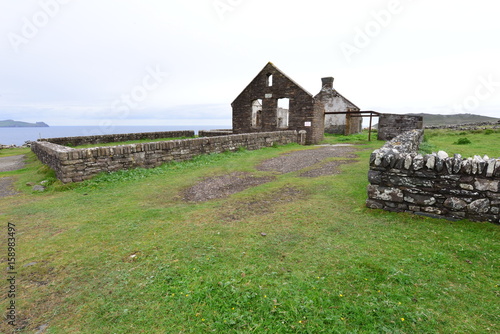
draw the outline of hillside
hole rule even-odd
[[[470,114],[458,114],[448,115],[432,114],[420,113],[418,114],[407,114],[414,116],[423,116],[424,125],[450,125],[463,124],[485,122],[495,122],[500,121],[500,118],[489,117],[485,116]]]
[[[2,120],[4,121],[0,121],[0,127],[48,127],[50,126],[43,122],[41,122],[31,123],[19,121],[9,120]]]

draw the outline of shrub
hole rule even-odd
[[[459,138],[457,142],[453,143],[457,145],[462,145],[471,144],[471,142],[468,138],[464,137],[465,138]]]
[[[484,132],[485,135],[490,135],[494,133],[495,132],[491,129],[486,129]]]

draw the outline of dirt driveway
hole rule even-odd
[[[16,155],[18,156],[0,157],[0,172],[13,171],[23,168],[25,164],[24,161],[25,155]],[[16,192],[13,185],[14,179],[11,177],[2,177],[0,180],[0,198],[15,195],[19,192]]]
[[[20,169],[24,167],[24,160],[25,156],[23,155],[15,155],[17,156],[0,157],[0,172],[12,171]]]
[[[331,145],[319,146],[313,149],[296,151],[283,154],[277,157],[265,161],[257,166],[257,170],[274,172],[278,174],[282,174],[300,171],[299,177],[317,177],[327,175],[331,175],[339,173],[338,167],[342,164],[351,163],[355,162],[356,155],[354,154],[359,148],[353,145],[343,144],[341,145]],[[208,178],[185,190],[183,195],[183,199],[189,202],[201,202],[219,198],[223,198],[253,186],[272,181],[274,177],[257,177],[249,173],[234,173],[229,175],[222,175]],[[332,161],[330,158],[343,158],[341,159]]]

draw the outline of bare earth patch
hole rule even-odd
[[[0,157],[0,172],[12,171],[17,170],[23,168],[25,164],[24,161],[25,156],[23,155],[18,155],[16,156]]]
[[[336,160],[334,161],[328,161],[321,164],[317,167],[314,167],[311,169],[303,172],[298,176],[303,177],[316,177],[330,175],[339,174],[340,172],[339,166],[344,164],[355,163],[357,160]]]
[[[273,208],[277,205],[288,203],[304,198],[306,196],[303,191],[294,187],[287,187],[282,188],[275,192],[267,194],[262,197],[261,198],[247,201],[234,201],[231,203],[225,203],[219,216],[222,221],[238,221],[250,216],[270,214],[274,212]]]
[[[208,178],[201,182],[186,190],[183,195],[184,200],[191,202],[200,202],[227,197],[232,194],[242,191],[248,188],[272,181],[275,177],[259,177],[255,176],[250,173],[235,172],[230,174]]]
[[[316,177],[326,175],[330,175],[339,173],[338,167],[342,164],[351,163],[356,161],[351,159],[358,157],[352,153],[358,150],[357,146],[349,145],[326,145],[313,149],[297,151],[281,155],[281,156],[264,161],[256,168],[261,171],[270,171],[282,174],[292,172],[304,170],[300,175],[302,177]],[[250,173],[235,172],[230,174],[213,177],[208,178],[191,187],[183,192],[182,197],[185,201],[192,202],[202,202],[214,199],[224,198],[254,186],[273,181],[274,177],[270,176],[258,177]],[[272,206],[277,203],[295,200],[300,192],[293,188],[288,188],[278,194],[274,194],[268,199],[264,199],[236,205],[237,209],[235,210],[228,209],[224,215],[231,220],[240,218],[231,218],[231,216],[239,217],[238,211],[251,211],[255,213],[267,213]],[[330,158],[346,158],[346,160],[323,161]]]
[[[324,146],[314,149],[291,152],[269,160],[265,161],[256,168],[261,171],[274,171],[283,174],[298,171],[310,167],[319,163],[328,158],[354,158],[358,157],[352,152],[358,151],[356,147],[351,145],[331,145],[327,146]]]
[[[18,194],[18,193],[14,188],[14,184],[13,186],[14,179],[10,177],[3,177],[5,178],[0,178],[0,198],[5,197],[12,196]]]

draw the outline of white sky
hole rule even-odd
[[[230,124],[231,114],[230,104],[269,60],[314,95],[321,89],[321,77],[335,76],[334,87],[362,109],[393,113],[421,112],[446,114],[469,113],[500,117],[500,2],[492,0],[357,0],[188,0],[0,0],[0,120],[44,121],[51,125],[94,125],[105,122],[121,125],[179,125]]]

